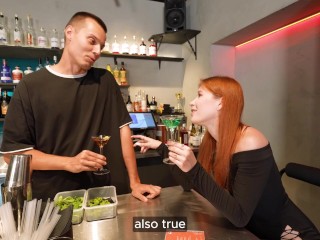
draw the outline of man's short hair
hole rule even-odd
[[[67,27],[68,25],[72,25],[72,23],[77,22],[86,18],[90,18],[95,20],[104,30],[107,34],[107,28],[105,24],[102,19],[95,15],[91,13],[87,12],[78,12],[74,14],[69,21],[66,26]]]

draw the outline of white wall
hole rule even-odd
[[[320,16],[316,20],[310,21],[280,32],[243,47],[236,50],[236,76],[244,87],[246,105],[244,118],[246,122],[261,129],[269,139],[274,150],[278,166],[282,167],[289,162],[297,162],[308,165],[320,167],[320,162],[317,158],[320,154],[320,141],[319,137],[320,129],[320,115],[319,111],[320,97],[320,40]],[[288,192],[295,202],[304,209],[307,214],[320,226],[320,205],[315,203],[320,197],[320,189],[297,181],[287,181],[288,177],[284,177]]]
[[[130,42],[134,34],[140,39],[142,36],[146,41],[151,35],[164,32],[163,15],[163,10],[164,4],[159,2],[143,0],[120,0],[120,7],[115,6],[115,1],[111,0],[80,1],[78,0],[57,0],[47,1],[31,0],[22,3],[20,0],[1,1],[1,10],[8,18],[10,27],[13,23],[14,15],[16,12],[23,21],[25,27],[27,15],[30,13],[34,20],[34,26],[37,31],[42,26],[51,31],[52,28],[56,28],[61,32],[68,21],[75,12],[80,11],[86,11],[94,13],[103,19],[107,25],[108,31],[107,37],[111,42],[115,33],[118,39],[122,40],[125,34]],[[118,65],[121,61],[125,62],[128,73],[129,83],[132,85],[129,89],[132,99],[139,89],[145,90],[149,94],[150,102],[152,95],[156,96],[157,103],[168,103],[174,106],[176,102],[175,97],[175,92],[181,92],[184,73],[184,62],[161,62],[161,69],[159,70],[158,61],[152,61],[125,59],[118,59]],[[182,46],[173,44],[162,44],[159,52],[159,56],[182,57]],[[113,58],[104,58],[102,56],[94,66],[105,68],[107,63],[113,65]]]

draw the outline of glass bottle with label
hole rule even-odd
[[[157,56],[157,50],[156,45],[153,39],[151,39],[151,42],[148,49],[149,56]]]
[[[7,95],[7,91],[3,91],[2,99],[1,104],[1,113],[2,117],[5,117],[6,116],[9,104],[11,98]]]
[[[27,27],[25,37],[26,38],[25,43],[28,46],[34,46],[35,44],[35,35],[33,27],[32,19],[30,15],[28,15],[27,18]]]
[[[181,128],[180,129],[180,142],[185,145],[188,145],[189,143],[189,136],[188,132],[186,128],[186,124],[184,123],[183,123]]]
[[[117,61],[115,60],[114,64],[115,64],[113,71],[113,74],[115,79],[119,86],[120,84],[121,86],[120,77],[120,72],[119,70]]]
[[[53,58],[53,65],[56,65],[58,63],[58,59],[56,55],[54,55]]]
[[[3,14],[4,13],[0,12],[0,45],[7,45],[8,43],[8,30],[5,23],[5,19]]]
[[[120,52],[120,45],[117,41],[117,37],[118,36],[114,35],[114,42],[112,44],[112,53],[117,54],[121,53]]]
[[[13,83],[19,83],[22,78],[23,74],[22,70],[20,70],[19,66],[16,66],[14,70],[12,71],[12,75]]]
[[[43,68],[42,60],[40,57],[38,60],[38,66],[36,67],[36,71],[37,71]]]
[[[150,103],[150,108],[151,112],[156,113],[157,111],[157,103],[155,99],[155,96],[152,96],[152,101]]]
[[[120,75],[120,81],[121,85],[126,85],[128,84],[127,79],[127,74],[126,76],[127,71],[124,65],[124,62],[121,62]]]
[[[54,28],[51,33],[50,40],[50,48],[53,49],[59,49],[60,47],[59,39],[59,35],[58,31]]]
[[[39,34],[37,38],[37,46],[41,48],[47,48],[47,38],[46,31],[44,27],[41,27],[40,30]]]
[[[130,46],[130,54],[133,55],[138,55],[138,49],[139,47],[136,40],[136,36],[133,36],[133,41],[131,45]]]
[[[133,107],[132,102],[130,96],[131,95],[128,95],[128,99],[126,103],[126,107],[128,112],[133,112]]]
[[[23,31],[21,27],[20,28],[20,24],[19,19],[17,14],[15,14],[15,24],[13,32],[13,43],[15,46],[19,46],[23,45]]]
[[[124,36],[124,39],[121,46],[121,53],[124,54],[129,54],[129,44],[128,44],[126,36]]]
[[[7,63],[6,59],[3,59],[2,62],[1,75],[0,79],[2,83],[12,83],[11,73],[11,69],[7,64]]]
[[[147,110],[147,103],[146,98],[145,91],[142,91],[141,98],[141,110],[142,112],[146,112]]]
[[[32,68],[29,66],[28,66],[26,70],[24,72],[25,75],[29,74],[33,72]]]
[[[144,42],[144,40],[142,37],[141,41],[142,41],[139,47],[139,54],[142,55],[146,55],[146,46]]]

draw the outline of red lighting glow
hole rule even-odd
[[[277,29],[268,33],[264,34],[260,36],[245,42],[238,45],[235,47],[240,47],[252,42],[260,39],[264,37],[268,36],[272,34],[288,28],[298,24],[309,20],[314,18],[318,16],[320,16],[320,12],[317,13],[312,15],[297,21],[283,27]]]

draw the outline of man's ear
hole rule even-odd
[[[67,40],[71,40],[72,34],[74,30],[73,26],[72,25],[68,25],[65,29],[65,31],[64,29],[65,35]]]

